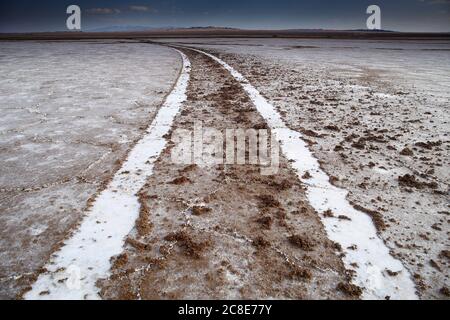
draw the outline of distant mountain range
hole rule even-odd
[[[384,29],[376,30],[361,29],[357,29],[355,30],[347,30],[345,31],[354,32],[394,32],[396,31],[388,30],[382,30]]]
[[[111,26],[82,30],[85,32],[124,32],[155,31],[164,31],[182,29],[188,30],[191,29],[212,29],[219,30],[217,29],[230,30],[239,30],[239,29],[224,27],[207,26],[205,27],[200,26],[190,27],[175,27],[171,26],[163,27],[152,27],[148,26],[130,25],[125,25],[123,26]]]
[[[258,30],[250,30],[222,27],[211,26],[177,27],[170,26],[164,27],[155,27],[131,25],[124,26],[113,26],[98,28],[86,29],[81,32],[51,32],[4,34],[0,33],[0,40],[47,40],[52,39],[57,40],[74,39],[72,40],[92,39],[151,38],[178,37],[176,38],[196,37],[200,38],[205,37],[220,37],[237,38],[241,37],[278,38],[299,38],[322,39],[402,39],[439,39],[446,40],[450,39],[450,33],[401,32],[390,31],[386,30],[338,30],[316,29]]]
[[[145,31],[164,30],[170,30],[174,28],[169,27],[165,27],[155,28],[147,26],[127,25],[123,25],[125,26],[112,26],[102,27],[84,30],[82,31],[89,32],[122,32],[141,31]]]

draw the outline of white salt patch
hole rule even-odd
[[[190,63],[187,57],[180,52],[183,62],[183,67],[179,78],[174,88],[159,111],[155,119],[142,138],[131,151],[126,161],[106,189],[97,198],[76,232],[51,259],[45,267],[49,272],[41,274],[28,293],[24,295],[24,299],[100,299],[99,290],[96,286],[96,281],[109,276],[110,264],[110,259],[122,252],[125,238],[132,229],[139,214],[140,205],[136,194],[144,185],[148,177],[152,175],[154,163],[161,153],[167,142],[164,137],[170,130],[174,119],[186,97],[186,90],[188,85],[190,70]]]
[[[300,133],[288,128],[275,108],[250,84],[246,78],[226,63],[215,56],[196,49],[191,49],[208,56],[218,62],[238,80],[250,97],[259,112],[265,119],[280,142],[283,153],[288,159],[293,161],[292,165],[300,178],[307,170],[313,178],[307,180],[308,186],[307,196],[312,206],[319,213],[329,238],[341,245],[345,254],[343,260],[346,268],[355,270],[353,283],[363,288],[363,299],[384,299],[388,296],[392,299],[417,299],[414,284],[407,269],[397,260],[392,257],[383,241],[378,237],[376,229],[371,219],[368,215],[353,208],[347,200],[348,192],[330,184],[328,175],[320,169],[319,163],[309,150]],[[336,216],[343,215],[349,217],[352,221],[324,217],[323,212],[330,208]],[[400,273],[395,276],[386,275],[386,270]],[[352,250],[347,248],[356,245],[356,249]],[[356,263],[357,267],[352,266]]]
[[[391,174],[389,175],[394,175],[396,170],[394,169],[388,170],[383,168],[377,167],[376,168],[372,169],[376,172],[383,175],[386,175]]]
[[[41,224],[33,226],[27,231],[33,236],[38,236],[44,232],[47,228],[47,226],[45,225],[39,225]]]

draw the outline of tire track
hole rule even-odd
[[[214,60],[199,53],[185,50],[193,65],[187,100],[174,122],[171,141],[156,163],[153,174],[140,193],[144,209],[135,228],[129,235],[123,252],[114,258],[110,278],[100,282],[102,299],[344,299],[354,299],[358,297],[335,288],[349,286],[349,277],[338,254],[338,248],[328,239],[319,218],[307,203],[303,185],[297,178],[286,158],[281,157],[278,173],[268,176],[261,175],[260,166],[251,164],[190,162],[182,163],[174,162],[171,155],[178,148],[179,134],[192,137],[197,123],[202,122],[204,131],[203,152],[208,153],[213,142],[207,138],[207,129],[214,129],[222,135],[229,129],[268,128],[238,82]]]
[[[186,91],[190,74],[190,60],[180,51],[182,61],[182,68],[175,87],[167,97],[155,118],[143,137],[132,149],[122,167],[116,174],[106,189],[99,194],[78,229],[52,257],[45,267],[45,272],[41,273],[29,292],[23,295],[25,299],[99,299],[96,281],[107,276],[110,268],[110,259],[121,252],[126,236],[133,227],[138,216],[140,207],[137,194],[144,185],[148,177],[152,175],[154,164],[167,143],[165,136],[170,130],[173,121],[186,97]]]
[[[292,213],[286,220],[286,213],[292,202],[303,193],[301,185],[289,186],[274,198],[266,195],[255,195],[255,191],[274,192],[285,182],[262,180],[250,169],[226,168],[223,174],[212,174],[225,168],[194,169],[195,175],[183,179],[192,185],[179,187],[176,178],[168,184],[170,189],[161,188],[160,201],[150,201],[149,186],[154,192],[161,184],[160,179],[168,178],[177,172],[168,160],[166,135],[170,132],[173,123],[180,127],[196,116],[176,122],[176,117],[185,99],[190,71],[190,61],[182,51],[183,69],[175,87],[141,141],[137,144],[106,190],[99,195],[80,227],[54,256],[24,298],[35,299],[164,298],[206,297],[229,298],[342,298],[335,285],[340,281],[338,288],[348,288],[345,271],[334,256],[333,243],[323,236],[318,218],[308,204],[301,202],[305,211],[300,215]],[[329,239],[339,244],[345,254],[343,260],[347,268],[354,271],[353,283],[364,288],[363,298],[370,299],[396,298],[415,299],[414,286],[406,269],[389,254],[389,250],[378,237],[372,222],[367,215],[354,209],[346,199],[347,191],[330,185],[329,179],[310,152],[300,133],[287,128],[274,107],[239,73],[219,58],[197,49],[185,48],[207,57],[224,68],[239,83],[271,130],[281,142],[282,151],[291,164],[282,161],[283,176],[290,177],[292,166],[301,180],[306,171],[313,176],[308,181],[307,198],[325,226]],[[210,119],[214,125],[223,117],[220,127],[232,123],[236,125],[256,125],[254,116],[234,101]],[[143,214],[155,219],[151,222],[143,218],[144,230],[150,229],[154,223],[157,227],[148,235],[140,235],[138,240],[128,237],[139,215],[140,207],[139,201],[145,201]],[[204,208],[205,201],[215,204],[220,211],[218,216],[196,217],[195,208]],[[344,220],[324,216],[328,210],[349,218]],[[303,247],[303,253],[314,251],[301,257],[292,247],[292,242]],[[310,232],[317,240],[312,241],[296,236]],[[261,210],[263,217],[256,217],[252,207]],[[168,166],[154,174],[158,163]],[[217,188],[214,197],[209,191],[215,182]],[[308,284],[309,279],[321,278],[317,283]],[[224,86],[237,90],[228,80]],[[178,210],[182,217],[167,214]],[[193,169],[179,168],[186,175]],[[205,114],[215,114],[209,110],[201,110]],[[149,210],[158,211],[156,218]],[[198,102],[200,93],[192,98]],[[201,270],[209,271],[203,277]],[[178,284],[179,279],[184,279],[182,284]],[[222,103],[215,97],[215,103]],[[390,272],[397,275],[386,276]]]
[[[345,254],[343,260],[347,268],[354,271],[355,276],[353,282],[364,289],[363,298],[368,299],[417,299],[415,287],[408,270],[404,267],[400,261],[391,256],[389,250],[381,239],[377,236],[377,231],[370,217],[366,214],[355,209],[347,200],[348,191],[332,185],[326,173],[322,171],[318,162],[308,148],[300,133],[288,128],[275,108],[249,82],[245,77],[225,62],[213,55],[197,49],[189,48],[191,50],[206,55],[218,63],[224,68],[239,82],[280,142],[283,153],[290,160],[300,179],[307,172],[311,174],[307,195],[310,203],[319,213],[330,239],[340,244]],[[326,213],[331,211],[334,217],[329,217]],[[349,219],[336,219],[339,215]]]

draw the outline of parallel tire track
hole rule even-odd
[[[307,171],[313,176],[309,180],[308,196],[310,203],[320,215],[330,239],[340,244],[344,251],[345,255],[343,259],[347,268],[355,271],[354,283],[364,289],[363,298],[368,299],[417,299],[415,287],[408,270],[403,266],[401,262],[390,255],[389,249],[377,235],[377,231],[370,217],[366,214],[355,209],[347,199],[348,191],[331,185],[329,176],[321,169],[317,159],[311,153],[301,134],[288,128],[278,112],[243,75],[225,62],[213,55],[197,49],[191,49],[209,57],[218,63],[230,73],[239,82],[280,142],[283,153],[290,160],[297,173],[299,180]],[[332,210],[336,216],[346,216],[351,220],[343,220],[327,217],[323,214],[328,210]]]

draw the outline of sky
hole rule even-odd
[[[80,6],[82,13],[81,25],[84,32],[111,26],[140,26],[152,28],[165,27],[177,27],[212,26],[251,29],[335,29],[340,30],[365,29],[368,16],[365,11],[370,4],[380,5],[382,29],[400,31],[441,32],[450,32],[450,0],[278,0],[126,0],[51,0],[14,0],[10,1],[0,0],[0,33],[11,32],[29,32],[66,31],[66,8],[73,4]]]

